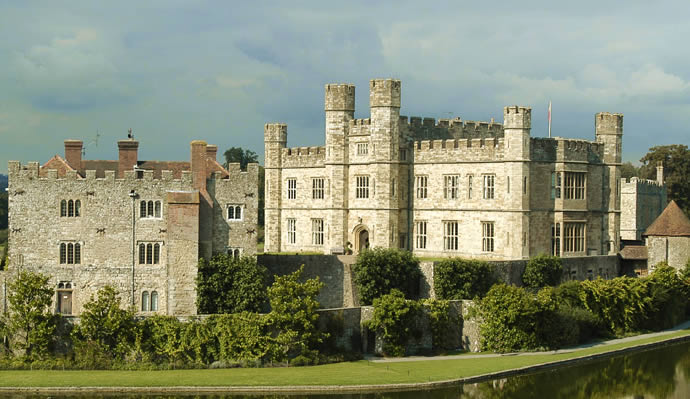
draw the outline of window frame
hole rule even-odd
[[[324,238],[324,218],[312,218],[312,245],[319,246],[323,246],[325,241]]]
[[[415,193],[417,199],[428,199],[428,181],[429,175],[415,175],[415,187],[416,195]]]
[[[287,218],[287,225],[286,229],[287,237],[287,243],[290,244],[296,244],[296,218]]]
[[[234,203],[232,204],[226,204],[226,220],[229,222],[236,222],[243,221],[244,211],[244,204],[238,204]]]
[[[443,221],[443,236],[444,240],[443,249],[445,251],[459,251],[459,221],[448,221]]]
[[[325,178],[321,177],[312,178],[312,199],[318,200],[325,199]]]
[[[369,199],[370,187],[369,185],[370,181],[370,175],[355,175],[355,199]]]
[[[295,178],[287,178],[286,181],[286,195],[288,200],[295,200],[297,195],[297,179]]]
[[[495,199],[495,180],[496,174],[482,174],[482,199],[491,200]]]
[[[427,249],[428,238],[427,234],[428,228],[428,220],[419,220],[415,222],[415,249]]]
[[[495,248],[495,222],[491,221],[482,221],[482,252],[494,252]]]
[[[451,200],[455,200],[459,199],[460,178],[460,174],[449,174],[443,175],[444,187],[444,199]]]
[[[356,144],[356,155],[359,156],[364,156],[368,155],[368,142],[359,142],[357,143]]]

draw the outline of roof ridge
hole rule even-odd
[[[673,199],[666,207],[656,220],[647,228],[643,235],[648,236],[690,236],[690,220]]]

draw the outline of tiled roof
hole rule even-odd
[[[623,248],[619,253],[622,259],[629,260],[646,260],[648,257],[647,246],[642,246],[628,245]]]
[[[686,215],[674,201],[671,201],[660,215],[648,228],[643,235],[648,236],[690,236],[690,221]]]

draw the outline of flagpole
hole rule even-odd
[[[551,101],[549,102],[548,113],[548,130],[549,138],[551,138],[551,111],[552,109],[551,105]]]

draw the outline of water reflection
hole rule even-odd
[[[652,398],[660,399],[673,398],[690,398],[690,343],[686,343],[653,350],[535,374],[429,391],[394,392],[390,393],[318,395],[176,395],[98,395],[90,394],[65,396],[7,395],[0,395],[0,399],[40,398],[71,399],[98,398],[109,399],[292,399],[440,399],[479,398],[483,399],[508,398]]]

